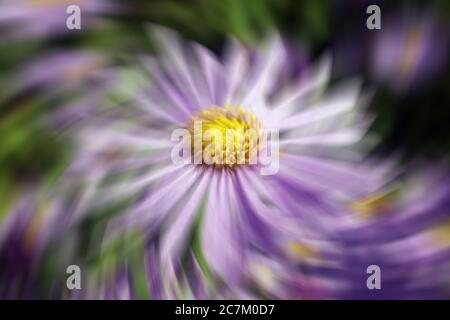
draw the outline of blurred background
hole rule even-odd
[[[232,36],[251,46],[257,44],[274,29],[293,44],[295,53],[305,57],[305,63],[315,60],[325,52],[331,52],[333,59],[332,82],[353,75],[361,75],[367,88],[373,88],[375,93],[369,109],[377,116],[370,130],[381,138],[371,152],[382,157],[394,156],[406,166],[418,158],[443,161],[447,166],[450,149],[450,85],[449,40],[450,2],[446,0],[421,1],[417,0],[393,1],[340,0],[330,1],[304,0],[152,0],[116,1],[112,0],[72,1],[28,0],[0,0],[0,223],[4,224],[13,207],[26,195],[32,198],[35,191],[32,186],[39,184],[40,188],[50,188],[72,157],[71,143],[52,126],[49,115],[60,109],[79,106],[81,111],[97,98],[95,90],[104,79],[109,79],[109,71],[119,66],[126,66],[131,56],[158,51],[145,29],[149,23],[159,24],[175,30],[187,38],[202,44],[221,56],[225,41]],[[87,217],[81,225],[77,240],[82,244],[80,259],[97,260],[92,244],[109,212],[94,218]],[[65,26],[67,4],[78,4],[82,11],[82,30],[68,30]],[[381,7],[381,30],[367,30],[366,25],[366,7],[375,3]],[[141,265],[136,262],[134,275],[139,297],[147,297],[148,293],[139,284],[144,272]],[[143,248],[138,244],[127,254],[131,260],[139,258]],[[103,253],[102,259],[116,261],[118,251]],[[45,278],[33,277],[33,281],[42,281],[39,286],[47,285]],[[39,271],[49,275],[50,262]],[[17,286],[26,286],[30,283],[20,278],[22,284]],[[11,255],[20,260],[15,250]]]

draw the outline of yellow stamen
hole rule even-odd
[[[200,151],[204,157],[207,151],[213,158],[211,165],[218,167],[224,167],[233,168],[237,165],[242,164],[251,164],[257,155],[259,143],[261,139],[261,124],[251,111],[247,111],[240,107],[233,107],[228,105],[224,107],[214,107],[202,110],[201,112],[193,117],[187,126],[192,138],[192,148],[194,156]]]
[[[450,247],[450,219],[445,220],[441,222],[441,223],[430,230],[429,233],[433,241],[433,244],[437,245],[437,246],[442,248],[446,248]]]
[[[370,216],[376,215],[380,213],[383,213],[385,209],[387,209],[390,204],[395,196],[395,190],[391,190],[386,192],[380,193],[375,193],[363,198],[356,201],[350,204],[351,209],[362,214]]]
[[[286,253],[293,258],[299,261],[302,261],[311,258],[318,258],[320,255],[316,248],[312,245],[311,244],[289,241],[285,246]]]

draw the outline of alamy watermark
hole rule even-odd
[[[66,13],[69,15],[66,20],[66,25],[67,29],[72,30],[80,30],[81,28],[81,8],[77,5],[71,5],[66,8]]]
[[[371,5],[367,7],[366,12],[366,13],[371,15],[366,19],[366,25],[369,30],[372,30],[377,29],[377,30],[381,29],[381,10],[379,6],[375,5]]]
[[[377,265],[371,265],[367,267],[366,273],[371,275],[367,278],[366,283],[366,285],[369,290],[373,290],[375,289],[380,290],[381,288],[381,268]]]
[[[66,269],[66,273],[70,276],[68,276],[66,281],[66,285],[69,290],[81,290],[81,270],[79,266],[77,265],[69,265]]]

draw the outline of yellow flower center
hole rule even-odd
[[[237,165],[246,164],[256,164],[256,160],[259,144],[262,138],[261,133],[261,124],[251,111],[247,111],[240,107],[234,107],[230,106],[220,107],[214,107],[203,110],[192,118],[187,127],[191,135],[191,144],[194,157],[203,156],[203,163],[217,167],[222,167],[233,168]],[[209,161],[205,161],[207,156],[211,157]]]

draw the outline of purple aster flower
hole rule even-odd
[[[382,32],[378,32],[374,40],[370,60],[371,71],[375,79],[382,83],[386,83],[396,91],[401,92],[424,85],[435,77],[445,68],[448,58],[448,50],[449,46],[448,37],[448,24],[440,21],[438,15],[429,12],[424,14],[418,14],[387,20],[383,23]]]
[[[120,6],[108,0],[32,0],[1,0],[0,5],[3,9],[0,13],[0,27],[3,33],[2,41],[15,40],[25,38],[54,36],[67,34],[68,30],[66,26],[66,21],[69,15],[65,10],[71,5],[76,5],[81,8],[82,29],[93,25],[101,21],[100,15],[114,13],[119,10]]]
[[[116,81],[106,58],[97,52],[86,50],[55,50],[36,57],[14,74],[3,77],[2,81],[11,81],[6,98],[12,98],[25,92],[39,101],[45,101],[47,106],[55,107],[58,111],[50,114],[46,114],[39,118],[40,122],[51,127],[63,128],[86,117],[95,112],[95,106],[100,98],[104,97],[104,89],[110,87],[110,83]],[[55,106],[55,98],[59,100]]]
[[[329,294],[337,298],[390,299],[448,299],[450,294],[448,278],[449,274],[450,252],[449,230],[450,196],[449,173],[447,168],[437,164],[431,165],[415,167],[403,177],[375,193],[352,203],[351,207],[354,213],[340,231],[334,235],[332,250],[322,254],[327,262],[319,269],[309,271],[329,282]],[[382,279],[381,290],[367,290],[366,283],[367,275],[365,271],[370,264],[380,266]]]
[[[9,90],[11,94],[32,89],[40,89],[40,97],[54,95],[58,93],[78,92],[85,87],[94,85],[95,81],[100,79],[104,82],[106,75],[106,66],[107,62],[105,58],[96,52],[84,50],[75,51],[56,51],[50,52],[35,58],[30,62],[23,66],[21,71],[16,75],[14,83]]]
[[[63,215],[62,204],[58,201],[49,202],[42,199],[35,190],[30,190],[21,197],[4,219],[0,226],[0,259],[2,262],[0,266],[0,297],[3,299],[32,299],[42,297],[38,283],[38,277],[37,276],[43,253],[52,240],[63,232],[65,221]]]
[[[29,86],[52,86],[69,83],[76,80],[84,79],[95,72],[104,65],[104,58],[94,52],[82,51],[73,51],[67,52],[61,51],[57,52],[48,53],[44,56],[34,60],[25,67],[21,77],[23,77]]]
[[[254,270],[265,261],[287,261],[328,234],[334,234],[349,211],[344,205],[350,200],[378,190],[385,168],[375,168],[362,161],[366,144],[363,139],[369,120],[361,112],[367,97],[361,94],[361,83],[355,79],[327,90],[331,61],[326,54],[316,66],[307,68],[300,81],[293,76],[281,89],[276,82],[289,67],[299,64],[276,35],[254,52],[234,41],[221,59],[198,44],[184,43],[169,31],[159,30],[156,34],[162,49],[158,58],[146,57],[142,59],[145,70],[129,68],[123,73],[123,80],[114,92],[120,105],[88,119],[72,130],[78,145],[78,155],[66,174],[66,181],[79,181],[84,191],[74,217],[80,217],[99,208],[124,200],[135,199],[129,211],[110,222],[110,234],[139,229],[145,233],[153,251],[150,255],[155,270],[160,270],[161,278],[152,278],[161,284],[149,284],[160,288],[158,297],[174,297],[171,288],[180,273],[179,258],[189,252],[193,236],[199,244],[194,253],[197,259],[203,261],[212,279],[210,283],[227,297],[255,297]],[[258,157],[254,163],[251,141],[237,133],[230,140],[243,142],[237,154],[228,144],[220,144],[215,139],[228,129],[254,129],[258,143],[266,137],[260,133],[271,129],[279,138],[279,148],[273,149],[276,138],[256,147],[257,153],[271,151],[270,163],[263,163]],[[306,285],[319,295],[322,284],[299,275],[283,279],[284,291],[270,289],[266,294],[279,297],[302,297],[295,289]],[[173,140],[173,132],[179,128],[192,134],[192,148],[184,149],[178,155],[189,161],[196,157],[195,145],[198,138],[202,163],[173,163],[174,150],[181,142]],[[204,156],[211,144],[204,144],[205,135],[194,130],[196,121],[213,131],[213,161],[208,163]],[[231,163],[216,161],[231,156]],[[243,156],[244,162],[237,162],[238,156]],[[186,151],[195,151],[186,157]]]

